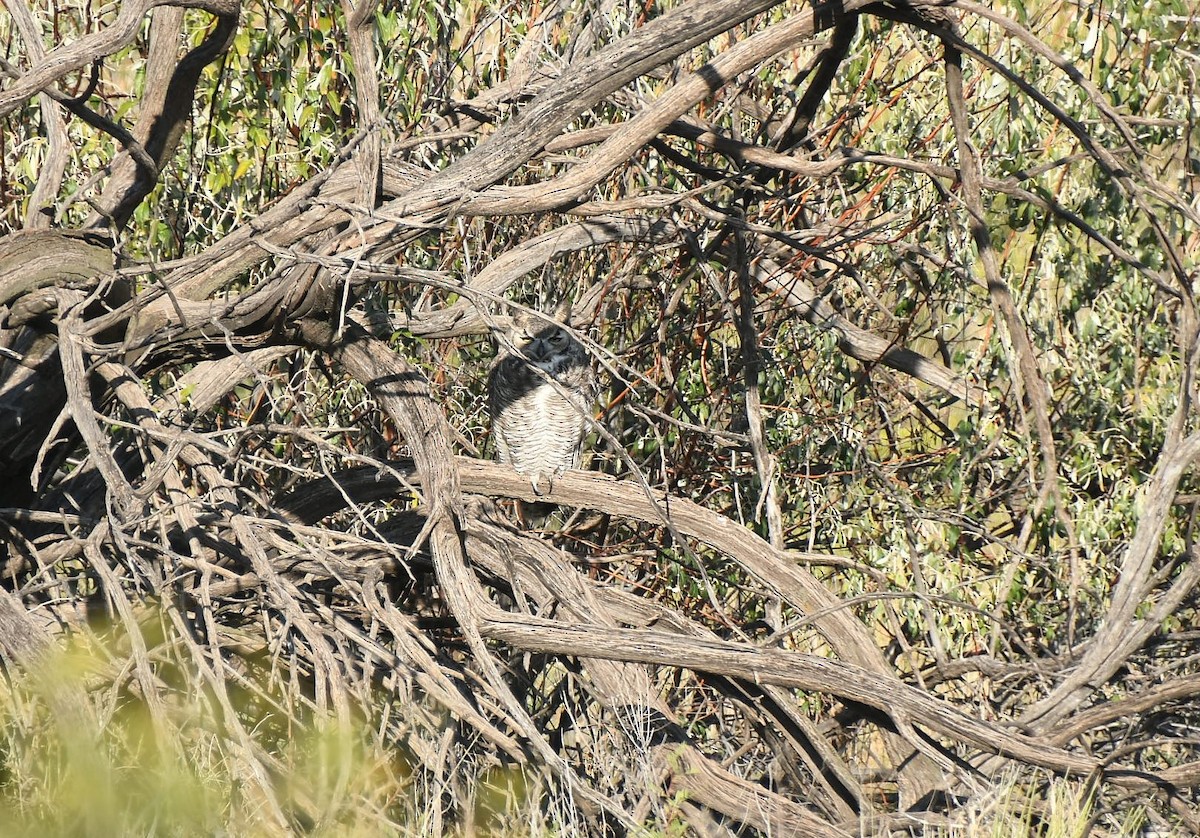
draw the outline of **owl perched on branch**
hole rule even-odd
[[[589,416],[599,388],[586,349],[555,321],[565,324],[571,307],[568,301],[550,315],[518,311],[512,318],[507,334],[499,338],[499,349],[488,375],[488,405],[499,462],[506,463],[530,480],[535,495],[548,493],[555,479],[569,469],[578,468]],[[544,521],[556,505],[541,502],[524,507],[522,517],[532,521]]]

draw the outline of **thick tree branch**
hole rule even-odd
[[[80,69],[93,61],[111,54],[132,42],[137,35],[143,17],[156,6],[165,5],[202,9],[219,16],[236,18],[240,7],[239,0],[123,0],[117,18],[110,24],[73,42],[59,46],[49,52],[19,79],[0,92],[0,116],[6,115],[36,94],[64,76]]]
[[[110,178],[96,204],[96,212],[84,226],[101,227],[111,224],[118,230],[124,227],[135,210],[156,185],[162,168],[172,159],[192,112],[196,86],[205,67],[227,50],[237,30],[238,20],[236,12],[219,16],[215,25],[202,42],[179,60],[177,51],[179,35],[184,21],[184,6],[156,8],[152,16],[150,47],[146,68],[146,86],[140,105],[139,120],[133,135],[153,164],[149,167],[128,152],[114,161]]]

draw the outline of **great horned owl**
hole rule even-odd
[[[554,479],[569,469],[578,468],[589,415],[598,392],[597,382],[585,348],[553,320],[565,322],[571,306],[566,302],[551,316],[519,311],[512,317],[506,340],[500,339],[498,353],[490,368],[488,379],[488,407],[499,460],[530,479],[534,493],[541,496],[550,490]],[[533,520],[544,519],[555,507],[545,502],[524,507],[524,515]]]

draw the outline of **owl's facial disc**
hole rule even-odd
[[[517,348],[525,358],[539,366],[545,368],[549,368],[551,359],[567,345],[568,337],[564,331],[555,326],[551,325],[533,334],[523,329],[517,334],[514,343]]]

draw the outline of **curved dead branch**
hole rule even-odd
[[[116,20],[97,31],[70,43],[59,46],[40,57],[37,64],[0,92],[0,117],[8,114],[34,95],[65,76],[128,45],[136,37],[143,18],[154,7],[164,5],[201,9],[223,18],[236,18],[240,7],[238,0],[132,0],[121,3]]]

